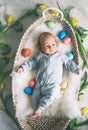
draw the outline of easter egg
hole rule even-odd
[[[62,39],[62,43],[65,44],[69,44],[71,42],[71,38],[69,37],[64,37],[66,38]]]
[[[78,19],[76,17],[72,17],[71,19],[71,23],[73,27],[76,27],[78,24]]]
[[[66,31],[63,30],[58,33],[58,38],[61,40],[67,36],[67,35]]]
[[[29,48],[24,48],[23,50],[22,48],[21,55],[24,57],[28,57],[29,56],[31,52]]]
[[[88,114],[88,107],[85,107],[81,108],[81,114],[84,115]]]
[[[71,52],[67,52],[66,54],[67,58],[68,56],[71,61],[74,57],[72,53]]]
[[[52,14],[58,15],[60,13],[56,10],[51,9],[50,11],[49,9],[49,13]]]
[[[56,23],[55,25],[55,22],[49,20],[47,21],[46,22],[47,27],[51,29],[55,27]]]
[[[7,15],[6,20],[7,24],[12,24],[14,21],[14,16],[10,15]]]
[[[41,10],[43,10],[47,8],[47,5],[45,4],[41,4],[37,7]]]
[[[31,79],[28,84],[28,85],[30,88],[34,88],[35,87],[35,83],[36,83],[35,79]]]
[[[67,80],[63,80],[60,85],[62,90],[66,89],[68,87],[68,83]]]
[[[24,89],[24,93],[28,95],[31,95],[33,93],[33,89],[28,87],[25,87]]]

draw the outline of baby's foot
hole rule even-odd
[[[36,118],[41,116],[42,114],[42,110],[38,108],[35,112],[35,113],[30,116],[32,118]]]

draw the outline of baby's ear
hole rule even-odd
[[[41,47],[39,43],[38,45],[38,49],[41,50]]]
[[[55,36],[55,40],[57,44],[57,46],[60,44],[60,40],[56,37]]]

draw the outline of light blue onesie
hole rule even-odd
[[[79,67],[71,60],[65,55],[59,52],[54,53],[56,54],[47,55],[41,52],[38,52],[37,55],[36,55],[29,59],[24,63],[23,62],[22,66],[24,70],[25,68],[29,70],[37,69],[35,70],[37,70],[36,81],[36,85],[33,91],[33,93],[31,97],[32,101],[32,104],[35,111],[37,108],[41,108],[39,109],[43,110],[49,106],[49,105],[53,103],[58,96],[60,92],[60,89],[59,84],[60,84],[62,80],[63,70],[63,66],[70,71],[75,72],[73,73],[78,73],[79,69]]]

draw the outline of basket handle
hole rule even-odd
[[[63,13],[58,9],[54,7],[49,7],[45,9],[42,13],[42,14],[45,19],[46,13],[47,11],[51,10],[55,10],[59,12],[61,16],[60,17],[62,20],[63,18]]]

